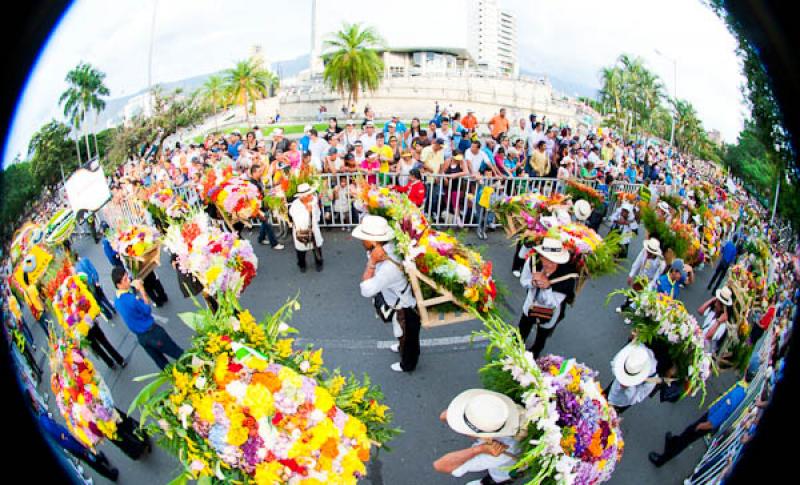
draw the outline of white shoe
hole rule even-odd
[[[393,333],[395,337],[399,339],[403,336],[403,330],[394,318],[392,322]]]
[[[616,307],[616,309],[615,310],[617,314],[623,313],[622,312],[622,307]]]
[[[626,318],[625,317],[624,322],[626,325],[630,325],[632,322],[630,318]]]
[[[521,276],[521,272],[519,270],[516,270],[512,271],[512,273],[515,277],[519,278]]]
[[[284,245],[279,243],[280,244],[278,244],[274,246],[273,247],[274,250],[282,250],[286,247]]]
[[[390,350],[395,353],[399,353],[399,343],[395,343],[390,346]]]
[[[400,362],[395,362],[397,363],[393,363],[390,367],[393,371],[400,372],[404,372],[401,366]]]

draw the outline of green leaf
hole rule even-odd
[[[169,381],[170,376],[166,374],[161,374],[158,378],[143,388],[133,400],[128,409],[127,414],[131,414],[136,408],[140,407],[145,403],[149,401],[154,392],[158,390],[163,385]]]
[[[161,375],[161,371],[157,373],[153,373],[135,377],[131,380],[134,382],[140,382],[144,381],[149,380],[158,376]]]
[[[180,320],[190,328],[196,332],[199,326],[204,320],[200,314],[194,312],[184,312],[177,315]]]
[[[168,483],[167,485],[186,485],[191,477],[187,472],[183,472]],[[197,482],[200,483],[200,481]]]

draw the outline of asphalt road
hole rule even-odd
[[[469,335],[480,327],[477,322],[461,323],[422,331],[423,345],[419,365],[412,374],[398,374],[388,368],[398,358],[385,347],[394,341],[389,327],[376,320],[371,302],[359,295],[358,284],[366,256],[359,242],[337,228],[324,233],[324,271],[316,273],[311,263],[308,273],[300,274],[290,242],[282,252],[255,243],[256,233],[249,234],[259,258],[258,276],[241,297],[241,303],[257,317],[278,307],[290,297],[299,295],[302,307],[291,323],[300,331],[301,342],[323,346],[326,365],[359,374],[366,372],[381,386],[394,413],[394,424],[405,431],[390,444],[392,451],[375,454],[364,483],[393,485],[418,484],[458,484],[481,478],[478,473],[458,479],[436,473],[431,463],[444,453],[468,446],[471,441],[450,431],[437,417],[452,398],[464,389],[480,386],[477,370],[483,363],[483,345],[469,343]],[[657,397],[630,408],[621,421],[626,451],[609,483],[614,485],[677,484],[688,476],[706,448],[701,440],[658,470],[647,459],[648,452],[662,449],[665,431],[677,433],[703,413],[698,396],[675,403],[661,403]],[[602,386],[611,380],[610,359],[625,344],[630,330],[613,310],[620,298],[605,307],[606,294],[625,285],[625,271],[615,275],[589,281],[547,344],[544,352],[573,357],[599,371]],[[102,325],[111,342],[131,361],[125,369],[111,372],[98,358],[94,361],[110,387],[118,407],[125,410],[142,386],[131,379],[159,370],[118,318]],[[132,461],[111,444],[104,443],[99,446],[120,471],[119,484],[156,484],[168,482],[180,472],[178,461],[159,448],[138,461]],[[477,245],[494,264],[495,278],[509,289],[508,306],[509,322],[516,324],[525,294],[510,270],[513,249],[500,230],[489,234],[489,241],[478,241],[473,231],[460,236],[464,242]],[[167,255],[162,255],[162,265],[157,272],[171,300],[155,313],[168,317],[167,331],[182,346],[188,346],[192,332],[175,317],[176,313],[192,310],[192,299],[183,299]],[[78,253],[91,259],[99,271],[107,296],[113,297],[110,269],[100,247],[86,237],[73,244]],[[681,298],[692,312],[710,295],[704,289],[712,273],[708,268],[698,271],[696,283],[682,292]],[[709,379],[707,405],[737,379],[730,370]],[[641,246],[641,238],[632,244],[626,271]],[[47,376],[39,389],[45,394],[50,393]],[[108,483],[87,467],[96,483]],[[42,342],[41,328],[33,326],[37,342]]]

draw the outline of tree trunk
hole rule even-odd
[[[79,166],[82,165],[80,154],[80,150],[79,139],[76,132],[75,144],[76,142],[76,152],[78,160],[78,164]]]
[[[94,117],[93,132],[93,137],[95,145],[95,153],[99,160],[99,148],[96,134],[97,132],[97,114],[96,112]]]
[[[247,91],[248,90],[244,90],[244,103],[243,103],[245,111],[245,118],[246,124],[249,124],[249,105],[248,107],[249,99]]]

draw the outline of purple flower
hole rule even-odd
[[[254,467],[260,460],[257,455],[258,451],[264,446],[264,442],[262,438],[256,434],[257,435],[251,435],[246,442],[242,445],[242,449],[246,463]]]
[[[575,395],[564,389],[558,389],[556,393],[557,399],[557,405],[559,414],[559,418],[557,424],[561,426],[572,426],[577,424],[580,418],[580,403],[576,400]]]

